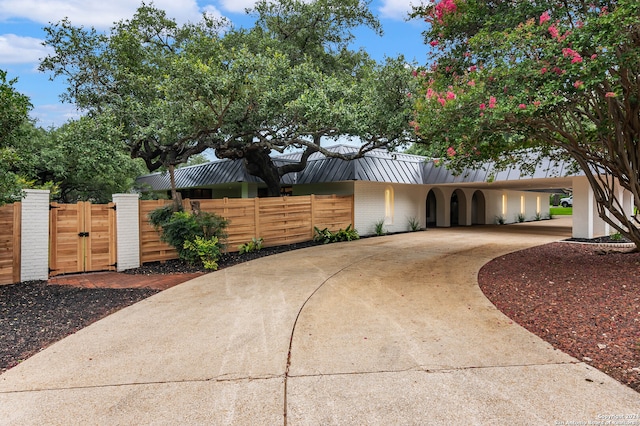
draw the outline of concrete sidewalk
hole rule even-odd
[[[0,376],[0,424],[228,424],[295,425],[432,424],[523,425],[605,421],[603,417],[638,414],[640,395],[589,366],[557,350],[504,317],[482,294],[475,279],[481,266],[501,254],[567,237],[570,230],[562,219],[527,224],[434,230],[310,248],[256,260],[206,275],[167,290],[108,317],[55,344]]]

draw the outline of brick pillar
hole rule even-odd
[[[26,196],[22,201],[21,246],[21,262],[20,281],[44,280],[48,280],[49,269],[49,190],[38,190],[28,189],[24,191]]]
[[[121,271],[129,269],[140,267],[139,212],[139,194],[115,194],[111,197],[116,206],[116,218],[117,242],[116,246],[117,254],[117,271]]]

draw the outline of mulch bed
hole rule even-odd
[[[497,258],[483,267],[479,273],[478,279],[481,289],[497,308],[525,328],[564,352],[597,368],[624,384],[640,392],[640,254],[621,249],[608,249],[593,245],[558,242],[513,253]]]

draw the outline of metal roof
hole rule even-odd
[[[488,163],[478,169],[468,170],[456,177],[444,167],[437,165],[437,161],[421,156],[390,152],[381,148],[366,153],[363,157],[349,161],[327,157],[320,153],[315,153],[309,157],[307,166],[303,171],[286,175],[281,179],[284,185],[350,181],[356,180],[365,181],[412,184],[431,184],[480,183],[542,179],[565,176],[568,169],[567,164],[543,159],[537,164],[533,175],[523,175],[517,167],[495,172],[493,163]],[[262,180],[247,173],[242,160],[217,160],[209,163],[181,168],[175,170],[176,184],[178,189],[210,186],[235,182],[245,182],[258,183]],[[166,190],[170,188],[168,172],[162,172],[139,177],[136,182],[149,185],[154,190]],[[298,161],[303,153],[295,152],[274,157],[274,162],[278,165]],[[326,149],[343,154],[355,153],[359,148],[345,145],[337,145]]]

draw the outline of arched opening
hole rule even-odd
[[[482,224],[486,224],[486,203],[484,195],[482,191],[478,190],[479,191],[475,191],[472,197],[472,203],[471,207],[472,209],[471,213],[472,217],[472,225]]]
[[[459,217],[459,209],[460,201],[458,196],[459,190],[457,190],[452,193],[450,200],[450,227],[459,226],[460,222]]]
[[[435,228],[437,225],[437,205],[436,196],[433,190],[429,190],[426,201],[426,224],[427,228]]]

